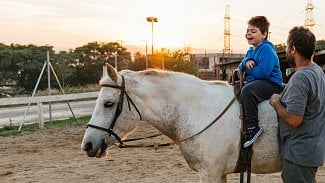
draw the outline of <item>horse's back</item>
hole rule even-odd
[[[257,139],[257,140],[254,144],[253,151],[252,168],[252,172],[257,173],[265,173],[280,172],[282,165],[282,160],[279,152],[278,137],[278,120],[277,115],[275,111],[271,105],[270,105],[268,100],[260,103],[258,107],[259,111],[258,116],[259,114],[259,124],[264,130],[264,131],[261,137]]]

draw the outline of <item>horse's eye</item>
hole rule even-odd
[[[114,102],[110,102],[108,101],[104,103],[104,107],[107,108],[112,107],[114,104]]]

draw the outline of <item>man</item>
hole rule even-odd
[[[311,183],[315,182],[316,174],[318,167],[322,166],[324,162],[325,146],[325,76],[321,68],[312,61],[313,56],[315,49],[315,44],[316,40],[314,34],[304,27],[295,27],[289,31],[286,53],[288,62],[296,71],[292,76],[281,95],[275,94],[271,96],[270,103],[274,108],[279,116],[280,140],[280,149],[283,160],[283,165],[281,177],[284,183]]]

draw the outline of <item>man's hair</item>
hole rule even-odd
[[[269,30],[270,23],[269,22],[265,16],[255,16],[251,18],[248,22],[248,24],[255,26],[260,30],[263,34],[266,33],[266,38],[264,39],[267,39]]]
[[[287,45],[289,49],[293,47],[291,46],[295,46],[296,49],[299,54],[303,57],[310,60],[315,51],[315,46],[316,40],[315,36],[309,29],[305,28],[302,26],[295,26],[289,31],[289,35],[287,41]]]

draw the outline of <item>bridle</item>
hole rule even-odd
[[[122,140],[113,130],[114,127],[118,118],[120,115],[123,109],[124,96],[126,96],[127,101],[128,103],[129,111],[131,111],[131,108],[130,103],[136,110],[139,115],[140,119],[141,120],[142,120],[142,116],[139,110],[136,106],[133,101],[128,94],[125,89],[125,80],[123,75],[121,75],[122,81],[122,82],[121,86],[118,85],[102,84],[101,87],[106,87],[113,88],[121,90],[119,97],[118,105],[117,105],[114,117],[112,122],[109,127],[109,128],[102,127],[95,125],[91,124],[87,124],[86,126],[87,128],[89,127],[104,131],[108,133],[110,137],[112,135],[120,142],[118,143],[123,144]]]

